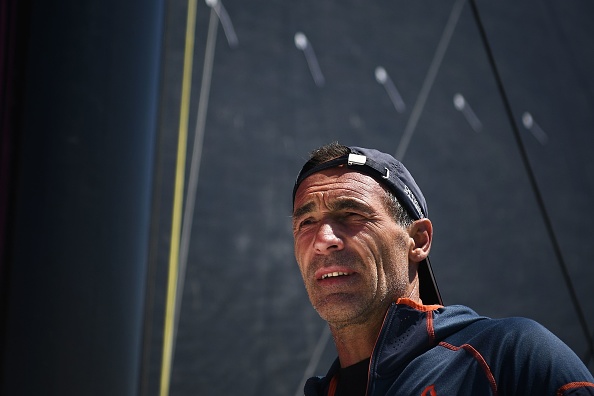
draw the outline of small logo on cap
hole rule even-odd
[[[424,218],[425,216],[416,198],[408,186],[404,185],[404,190],[406,194],[409,198],[420,216],[420,218]]]
[[[348,159],[347,161],[348,165],[365,165],[366,161],[366,156],[364,155],[354,154],[352,153],[348,155]]]

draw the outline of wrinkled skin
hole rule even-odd
[[[372,177],[340,167],[336,167],[316,173],[303,180],[296,193],[293,216],[293,229],[295,254],[311,303],[323,319],[335,328],[357,324],[381,321],[389,303],[400,297],[408,297],[411,292],[411,283],[416,275],[416,266],[411,266],[409,259],[410,252],[415,248],[415,242],[409,231],[397,224],[386,207],[384,188]],[[322,279],[327,274],[341,275]]]

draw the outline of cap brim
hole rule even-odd
[[[443,303],[431,266],[430,262],[428,257],[420,263],[418,271],[419,277],[419,287],[420,297],[424,305],[443,305]]]

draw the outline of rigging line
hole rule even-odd
[[[489,42],[476,5],[475,0],[470,0],[472,11],[491,67],[494,75],[499,92],[519,150],[521,158],[525,168],[546,228],[567,287],[588,345],[590,356],[594,356],[594,343],[582,308],[578,298],[570,276],[557,239],[534,173],[532,168],[517,125],[514,118],[510,103],[503,85]]]
[[[466,0],[457,0],[453,7],[429,69],[422,86],[421,90],[413,108],[409,119],[402,136],[395,155],[396,158],[402,161],[407,150],[411,139],[417,125],[442,62]]]
[[[211,10],[204,63],[203,67],[202,82],[198,105],[198,111],[195,129],[195,135],[190,170],[188,178],[188,185],[183,216],[182,229],[180,245],[179,275],[178,279],[176,301],[175,318],[173,336],[173,343],[175,347],[183,291],[184,287],[191,233],[199,174],[201,161],[207,111],[208,107],[216,42],[218,23],[217,13],[213,8]]]
[[[302,379],[296,391],[295,396],[303,395],[303,391],[305,384],[308,379],[314,375],[317,366],[330,337],[330,332],[329,327],[325,325],[322,333],[316,344],[314,351],[306,368]]]
[[[163,345],[160,382],[160,396],[167,396],[169,392],[173,351],[173,330],[175,310],[175,297],[178,278],[179,264],[180,233],[182,212],[185,173],[189,111],[191,88],[192,70],[197,0],[188,0],[182,84],[176,165],[172,215],[171,238],[165,313],[163,336]]]
[[[592,353],[592,350],[588,349],[584,355],[584,359],[583,360],[586,364],[586,366],[590,366],[590,363],[592,363],[592,359],[594,358],[594,353]]]

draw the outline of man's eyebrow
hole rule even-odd
[[[348,198],[340,198],[331,204],[330,210],[334,211],[355,210],[364,213],[369,213],[373,211],[369,206],[356,200]],[[295,219],[307,215],[315,210],[315,202],[309,202],[300,207],[295,210],[292,217]]]
[[[313,211],[316,205],[312,202],[306,203],[308,204],[303,205],[296,209],[293,213],[293,219],[295,219],[305,215]]]
[[[352,209],[350,210],[355,210],[366,213],[372,212],[369,206],[356,200],[346,198],[344,199],[340,199],[333,203],[332,210],[338,211]]]

